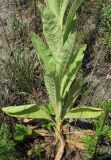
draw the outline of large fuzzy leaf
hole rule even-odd
[[[63,110],[64,110],[63,114],[67,113],[66,112],[76,100],[80,91],[83,84],[83,80],[79,79],[78,79],[74,81],[69,90],[64,100],[65,103],[64,104]]]
[[[13,106],[3,108],[2,110],[9,115],[14,117],[27,118],[33,118],[40,119],[44,119],[52,121],[51,117],[50,116],[46,111],[46,110],[43,108],[47,106],[38,106],[35,104],[31,104],[29,105]]]
[[[63,78],[63,80],[61,86],[61,92],[63,98],[66,94],[66,92],[68,92],[70,87],[72,83],[76,77],[78,71],[81,66],[84,55],[83,52],[86,48],[86,45],[82,45],[75,53],[71,58],[70,56],[69,62],[66,68],[66,72]]]
[[[102,110],[102,109],[97,108],[83,107],[78,107],[73,109],[72,109],[67,112],[64,118],[64,119],[77,118],[75,119],[84,118],[95,118],[101,115],[103,111]]]
[[[71,62],[72,58],[74,55],[74,44],[75,42],[76,28],[74,24],[73,29],[70,33],[66,42],[64,43],[61,53],[60,53],[57,65],[57,70],[59,74],[61,77],[62,79],[63,77],[63,76],[66,72],[68,68],[68,66]],[[76,16],[75,18],[75,25],[76,23]]]
[[[33,135],[32,134],[32,128],[30,126],[26,126],[19,124],[18,123],[15,127],[14,139],[17,141],[23,141],[25,137]]]
[[[64,14],[68,5],[68,1],[70,0],[60,0],[60,22],[62,27],[63,24]]]
[[[54,110],[56,114],[60,114],[60,112],[61,108],[59,108],[60,106],[59,107],[60,99],[60,91],[59,90],[60,86],[60,82],[57,74],[52,72],[53,73],[47,74],[44,76],[45,82],[46,87],[50,98],[50,100],[54,108]]]
[[[46,4],[48,7],[57,18],[60,12],[60,0],[46,0],[46,2],[45,0]]]
[[[64,14],[68,4],[68,0],[47,0],[45,1],[47,6],[57,18],[57,21],[60,22],[60,25],[62,29]]]
[[[64,32],[64,41],[66,41],[71,29],[73,25],[74,21],[73,22],[76,12],[83,0],[74,0],[74,1],[71,8],[70,9],[66,20]]]
[[[55,63],[52,55],[50,51],[46,45],[39,36],[34,33],[31,33],[31,39],[33,43],[33,46],[34,44],[36,51],[37,49],[37,55],[38,55],[42,65],[43,65],[44,68],[47,73],[51,71],[54,71],[55,69]]]
[[[49,115],[54,116],[55,114],[54,109],[51,103],[49,103],[49,105],[48,103],[44,109],[46,110],[46,113],[47,111]]]
[[[45,5],[40,4],[39,7],[41,13],[43,25],[44,37],[45,35],[46,42],[48,45],[55,59],[56,60],[57,60],[60,53],[61,47],[62,49],[63,41],[62,30],[59,22],[57,18],[52,12],[50,9],[50,8],[43,6]]]

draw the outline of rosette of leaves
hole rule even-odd
[[[83,53],[86,49],[86,45],[84,44],[76,48],[75,42],[76,30],[75,26],[76,22],[76,12],[83,0],[74,0],[71,7],[68,12],[67,16],[65,16],[65,12],[68,5],[69,0],[45,0],[45,3],[38,6],[41,13],[42,20],[43,24],[43,31],[45,38],[46,42],[43,41],[39,36],[34,33],[31,33],[31,38],[42,66],[44,70],[44,79],[46,88],[49,95],[50,100],[49,104],[45,105],[39,106],[35,104],[31,104],[27,105],[3,108],[3,111],[7,113],[8,115],[16,117],[33,118],[41,119],[45,119],[53,123],[53,127],[55,131],[56,138],[60,144],[55,158],[56,160],[60,160],[63,154],[65,145],[65,141],[62,135],[62,125],[65,119],[76,118],[76,119],[81,118],[94,118],[100,116],[102,111],[101,109],[86,107],[88,106],[79,106],[76,108],[71,108],[72,104],[76,101],[82,85],[82,79],[77,79],[77,74],[81,66],[84,55]]]

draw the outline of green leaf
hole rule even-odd
[[[43,150],[44,147],[40,144],[36,144],[38,145],[34,145],[34,150],[33,148],[34,152],[34,157],[38,158],[36,159],[41,158]]]
[[[102,103],[103,109],[104,107],[105,112],[111,112],[111,103],[106,100],[105,99]]]
[[[67,113],[66,112],[76,100],[80,91],[83,84],[83,83],[82,79],[78,79],[74,81],[69,90],[64,100],[65,104],[64,102],[63,110],[63,114]]]
[[[17,141],[23,141],[26,136],[28,136],[32,135],[32,131],[31,127],[18,124],[15,126],[14,140],[15,139]]]
[[[60,0],[60,19],[61,27],[63,25],[63,21],[65,12],[68,5],[69,0]]]
[[[53,125],[53,124],[54,123],[50,122],[46,124],[41,125],[43,126],[42,127],[50,131]]]
[[[47,45],[49,46],[50,50],[54,57],[54,58],[56,62],[58,58],[60,53],[61,47],[62,49],[63,41],[62,30],[58,19],[57,18],[54,14],[53,15],[51,10],[49,10],[51,9],[42,5],[39,5],[39,8],[41,13],[43,25],[43,30]]]
[[[45,82],[46,87],[50,98],[51,104],[53,105],[54,111],[56,114],[60,114],[60,110],[61,110],[59,106],[60,100],[60,91],[59,93],[60,84],[58,75],[55,73],[49,73],[51,74],[47,74],[44,76]]]
[[[74,1],[71,8],[70,9],[65,23],[64,36],[64,40],[65,42],[67,38],[73,25],[74,21],[73,22],[76,12],[78,9],[83,0],[74,0]]]
[[[49,103],[46,108],[45,108],[49,115],[50,115],[54,116],[55,114],[54,109],[51,103]]]
[[[31,33],[31,39],[33,43],[33,45],[34,45],[37,52],[42,65],[43,65],[44,68],[46,72],[49,72],[55,70],[55,65],[53,57],[50,51],[46,45],[39,36],[34,33]]]
[[[74,49],[75,38],[76,32],[74,25],[73,28],[73,32],[69,34],[67,41],[65,42],[63,46],[60,54],[59,55],[57,62],[58,62],[56,67],[59,74],[62,79],[63,77],[63,76],[67,71],[68,70],[68,66],[71,62],[72,61],[72,57],[73,57],[75,52],[74,51],[75,47]]]
[[[31,118],[44,119],[48,120],[53,121],[50,116],[51,115],[48,115],[44,108],[47,106],[38,106],[35,104],[29,104],[31,105],[26,105],[16,106],[6,107],[2,109],[5,113],[9,115],[14,117],[27,118]]]
[[[57,21],[60,21],[60,25],[62,29],[64,14],[68,4],[68,0],[47,0],[45,1],[47,6],[51,11],[57,18]]]
[[[77,119],[82,118],[95,118],[101,115],[103,111],[101,111],[103,110],[98,108],[84,107],[78,107],[73,109],[72,109],[67,112],[64,118],[64,119],[75,118]]]
[[[47,0],[45,1],[47,6],[52,12],[57,18],[59,15],[60,9],[59,11],[60,7],[60,0]]]
[[[66,72],[63,78],[61,86],[61,91],[62,97],[65,97],[67,92],[68,92],[72,83],[76,77],[77,73],[81,66],[84,55],[83,52],[86,48],[86,45],[83,45],[78,49],[77,50],[73,55],[72,59],[69,60],[70,63],[68,63]]]

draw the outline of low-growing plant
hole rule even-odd
[[[34,152],[33,157],[38,158],[36,157],[41,157],[42,156],[43,148],[41,145],[35,145],[34,148]]]
[[[19,124],[18,123],[15,127],[14,139],[17,141],[22,141],[27,137],[31,135],[32,135],[32,129],[30,127]]]
[[[105,101],[101,104],[102,106],[104,111],[99,118],[99,119],[94,121],[95,127],[95,137],[87,136],[86,135],[83,139],[83,142],[85,147],[86,153],[89,158],[97,158],[97,157],[100,152],[100,146],[99,144],[101,143],[101,139],[104,137],[108,138],[110,141],[111,137],[111,127],[106,124],[106,123],[111,112],[111,103],[110,103],[106,101]]]
[[[35,104],[31,104],[27,105],[3,108],[3,111],[9,115],[15,117],[34,118],[41,119],[45,119],[53,123],[53,128],[55,132],[55,136],[59,143],[59,144],[55,160],[60,160],[63,156],[65,145],[65,140],[62,134],[62,128],[63,122],[67,119],[74,118],[78,119],[79,118],[95,118],[101,115],[102,111],[103,110],[95,108],[84,106],[79,106],[75,108],[72,108],[72,105],[76,100],[81,89],[83,82],[83,78],[78,78],[77,74],[81,66],[84,55],[83,53],[86,48],[85,44],[81,45],[79,48],[75,48],[75,44],[76,26],[75,28],[76,20],[76,12],[83,0],[74,0],[73,4],[69,10],[67,17],[65,17],[65,12],[68,5],[68,0],[46,0],[44,4],[39,3],[39,9],[41,13],[43,25],[43,30],[46,41],[45,43],[39,36],[34,33],[31,34],[31,38],[36,50],[42,66],[44,70],[44,79],[46,88],[50,99],[50,103],[46,105],[39,106]]]
[[[104,30],[109,32],[110,30],[111,16],[111,4],[107,1],[103,3],[102,12],[102,18],[103,18],[101,23]]]
[[[84,143],[85,150],[85,154],[86,154],[88,159],[91,159],[93,157],[94,153],[97,140],[97,137],[85,136],[82,138],[82,142]]]
[[[101,28],[103,36],[102,40],[105,46],[109,49],[111,48],[111,4],[107,1],[103,3],[102,11],[101,20]]]
[[[11,58],[11,60],[12,61],[8,62],[5,60],[0,59],[0,61],[6,70],[7,72],[6,79],[11,79],[12,83],[16,85],[18,90],[19,94],[22,94],[29,95],[35,99],[37,99],[37,93],[36,88],[37,84],[35,80],[35,74],[36,68],[35,64],[34,64],[31,62],[32,58],[30,54],[29,56],[29,53],[21,51],[23,50],[17,49],[16,49],[13,54]]]
[[[107,136],[105,137],[110,138],[110,132],[111,134],[110,130],[110,126],[109,128],[107,124],[106,126],[106,123],[110,114],[111,114],[111,103],[110,103],[107,101],[103,101],[101,105],[102,105],[104,111],[100,118],[99,123],[97,123],[96,128],[97,140],[94,153],[94,159],[97,155],[97,152],[100,140],[102,136]]]
[[[19,158],[19,154],[17,152],[15,148],[15,144],[11,137],[11,135],[9,131],[8,125],[4,123],[0,126],[0,160],[16,160],[14,159],[19,160],[25,160],[25,158]]]
[[[10,160],[14,160],[13,159],[15,153],[15,149],[14,146],[15,146],[14,142],[11,140],[9,139],[11,138],[10,135],[8,128],[8,126],[7,125],[3,123],[0,127],[0,159],[3,160],[8,160],[9,156],[10,158]]]
[[[101,21],[101,25],[100,29],[102,30],[100,30],[102,34],[102,41],[107,50],[108,50],[105,56],[105,59],[110,62],[111,60],[111,55],[110,51],[111,47],[111,6],[110,2],[106,1],[104,1],[102,9]]]
[[[11,23],[10,28],[11,26],[13,40],[16,42],[16,49],[17,47],[18,49],[17,45],[21,46],[19,48],[23,48],[24,51],[24,46],[26,46],[27,42],[27,38],[26,40],[27,35],[27,31],[28,31],[26,23],[23,22],[23,20],[20,20],[16,18],[14,18],[14,19]]]
[[[26,24],[24,24],[17,19],[14,19],[12,23],[12,29],[16,30],[17,29],[19,28],[20,30],[24,30],[26,26],[24,25]]]
[[[18,87],[20,92],[27,92],[25,93],[30,94],[34,96],[34,92],[33,94],[34,89],[33,85],[34,81],[34,77],[35,67],[31,62],[31,57],[28,53],[24,53],[19,50],[18,50],[14,52],[13,57],[14,62],[11,66],[10,64],[10,70],[12,71],[13,75],[12,77],[14,82],[16,83]]]

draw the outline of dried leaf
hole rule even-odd
[[[62,129],[64,134],[67,134],[69,131],[69,127],[66,123],[65,125],[63,125]]]
[[[50,159],[49,157],[54,156],[55,151],[55,147],[56,145],[54,137],[45,137],[45,148],[44,149],[46,153],[46,156]]]
[[[69,140],[68,138],[67,142],[69,146],[69,148],[73,149],[71,148],[75,149],[76,148],[80,150],[84,150],[84,143],[81,142],[81,140],[84,136],[88,135],[91,136],[95,136],[95,132],[91,130],[84,130],[82,131],[77,131],[70,133],[69,134]]]
[[[28,149],[27,154],[30,159],[33,153],[33,150],[31,150],[33,149],[29,150]]]
[[[34,130],[35,133],[41,136],[46,137],[46,136],[49,137],[52,135],[46,130],[44,129],[37,129],[39,130]]]

